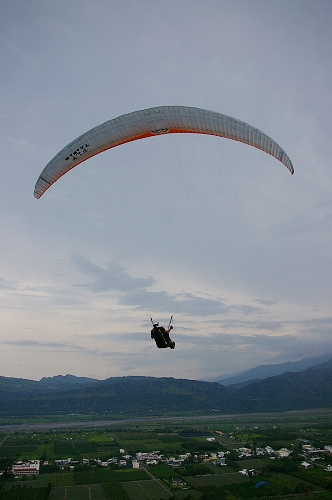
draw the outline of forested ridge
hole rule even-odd
[[[77,413],[84,414],[117,414],[122,413],[142,416],[151,415],[162,415],[172,412],[203,411],[208,413],[215,411],[224,413],[263,412],[270,412],[332,407],[332,359],[328,362],[296,373],[286,373],[249,384],[244,388],[226,387],[218,383],[165,377],[160,378],[139,376],[113,377],[102,381],[98,380],[67,375],[54,377],[37,381],[15,378],[0,377],[0,416],[35,416]]]

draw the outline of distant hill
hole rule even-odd
[[[54,377],[42,378],[39,382],[37,381],[19,378],[5,377],[0,376],[0,402],[3,398],[10,399],[14,399],[21,397],[39,394],[49,394],[50,392],[81,387],[98,381],[94,379],[83,377],[78,377],[71,375],[58,375]]]
[[[13,416],[28,417],[67,414],[119,415],[121,413],[138,416],[155,415],[166,415],[172,412],[184,413],[188,411],[234,413],[272,412],[321,408],[332,408],[332,360],[299,372],[290,372],[267,378],[259,382],[252,382],[242,389],[235,386],[224,387],[221,383],[169,378],[139,377],[113,377],[102,381],[90,379],[71,377],[55,378],[60,384],[54,383],[53,377],[50,381],[43,379],[39,382],[12,378],[0,377],[0,417]],[[67,382],[76,386],[68,389]]]
[[[59,390],[75,388],[84,386],[89,385],[98,381],[99,380],[85,377],[78,377],[68,374],[64,376],[63,375],[59,375],[52,377],[44,377],[39,381],[39,385],[49,389]]]
[[[262,365],[233,375],[229,375],[226,377],[215,377],[211,379],[208,379],[208,381],[220,383],[225,386],[233,385],[246,386],[250,382],[257,382],[269,377],[279,375],[288,372],[298,372],[310,367],[316,366],[331,359],[332,359],[332,353],[316,357],[308,357],[298,361],[292,362],[287,362],[279,364]]]
[[[38,386],[38,382],[31,380],[14,378],[12,377],[4,377],[0,376],[0,401],[7,398],[14,398],[23,397],[32,393],[36,390]]]
[[[245,387],[237,390],[233,388],[233,394],[229,396],[228,404],[234,408],[239,412],[265,412],[286,411],[319,408],[332,408],[332,360],[320,365],[306,369],[300,372],[289,372],[276,376],[267,378],[259,382],[254,382],[249,384]]]
[[[53,389],[46,393],[43,386],[32,384],[30,395],[18,391],[16,396],[11,392],[9,397],[0,398],[0,417],[11,415],[28,416],[66,414],[74,413],[79,414],[117,414],[122,413],[140,415],[165,414],[170,411],[202,410],[209,412],[221,401],[226,397],[227,391],[221,384],[195,381],[183,379],[142,377],[116,377],[68,390]]]

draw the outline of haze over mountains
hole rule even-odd
[[[28,417],[71,414],[115,416],[121,414],[141,416],[154,415],[165,415],[173,413],[200,412],[240,413],[285,411],[332,407],[332,358],[322,363],[299,371],[287,372],[257,381],[246,382],[245,388],[242,384],[225,386],[218,382],[199,381],[164,377],[160,378],[136,376],[114,377],[104,380],[99,380],[69,375],[44,378],[39,381],[4,377],[0,377],[0,416],[2,424],[7,416]],[[256,373],[262,366],[248,372]],[[308,360],[302,360],[304,364],[313,362]],[[270,365],[274,371],[277,365]]]
[[[307,357],[301,360],[293,362],[288,362],[277,364],[261,365],[251,369],[238,373],[230,375],[211,378],[205,380],[212,382],[218,382],[226,386],[237,384],[242,384],[247,385],[248,382],[259,381],[272,376],[280,375],[287,372],[298,372],[325,362],[332,359],[332,353],[331,353],[320,356],[312,357]]]

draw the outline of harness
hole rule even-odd
[[[165,348],[169,347],[164,335],[165,329],[162,327],[154,327],[152,331],[151,332],[151,336],[155,341],[157,345],[158,348]]]

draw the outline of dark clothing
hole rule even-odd
[[[154,326],[154,327],[151,331],[151,338],[154,339],[158,348],[165,348],[169,347],[174,350],[175,344],[169,337],[169,332],[165,330],[165,328],[161,326]]]

